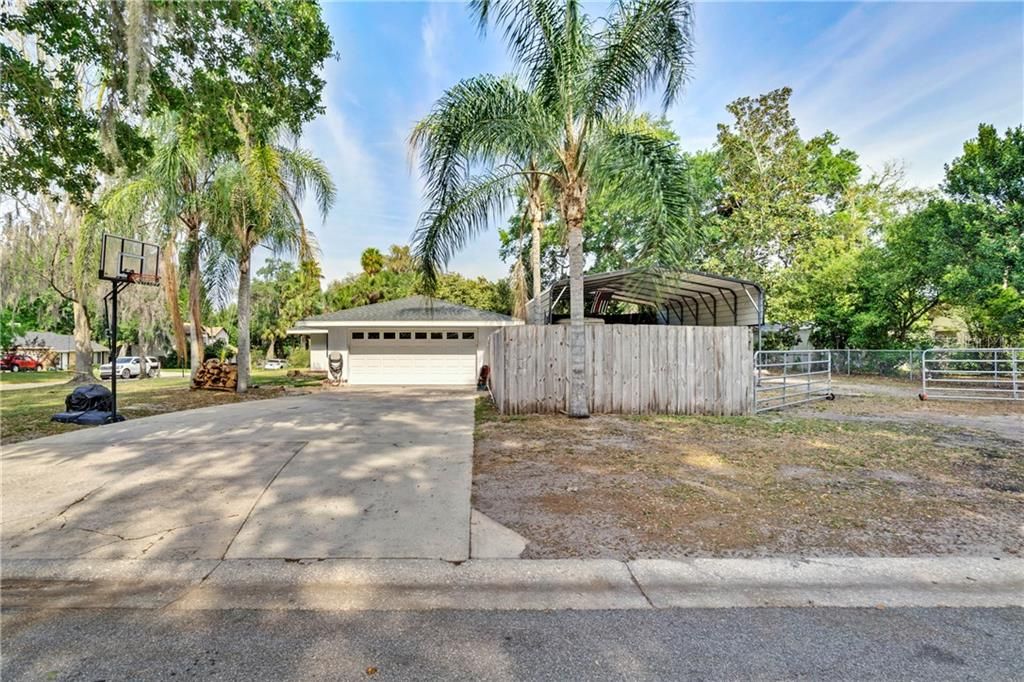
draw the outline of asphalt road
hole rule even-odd
[[[903,609],[693,609],[642,611],[457,611],[385,612],[80,610],[52,611],[5,609],[2,618],[3,654],[0,675],[5,682],[17,680],[286,679],[319,680],[465,679],[469,680],[668,679],[956,679],[999,680],[1024,679],[1024,609],[915,608]]]

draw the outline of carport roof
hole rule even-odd
[[[589,274],[584,277],[584,297],[593,301],[596,296],[659,309],[672,310],[679,320],[686,324],[751,326],[761,324],[764,317],[764,296],[762,288],[755,282],[695,271],[652,268],[624,270]],[[568,300],[568,279],[562,279],[541,294],[539,302],[546,314],[550,314],[553,304],[562,299]],[[530,300],[529,306],[537,305],[538,301]]]
[[[425,296],[412,296],[406,298],[358,307],[315,316],[298,322],[300,326],[315,326],[325,323],[418,323],[431,322],[446,323],[453,322],[491,324],[501,326],[520,323],[518,319],[505,315]]]

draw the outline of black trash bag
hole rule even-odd
[[[75,419],[74,423],[80,425],[101,425],[109,423],[113,420],[110,411],[94,410],[85,412]],[[119,419],[116,421],[121,421],[124,419]]]
[[[85,413],[81,411],[69,411],[55,414],[51,417],[51,421],[62,423],[77,423],[77,420]]]
[[[65,401],[66,410],[70,412],[103,411],[108,412],[112,411],[112,396],[111,391],[101,384],[90,384],[75,388]]]

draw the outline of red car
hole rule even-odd
[[[25,355],[17,354],[9,354],[0,359],[0,370],[16,372],[23,371],[39,371],[41,368],[41,363],[37,360]]]

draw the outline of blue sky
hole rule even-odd
[[[717,123],[726,121],[725,105],[738,97],[759,94],[781,86],[793,87],[792,111],[806,138],[830,128],[844,145],[858,152],[865,169],[879,169],[889,159],[904,163],[909,183],[934,187],[942,178],[943,164],[954,158],[981,121],[1004,129],[1024,122],[1024,3],[699,3],[697,4],[695,67],[685,93],[667,113],[687,150],[711,147]],[[321,226],[309,201],[307,212],[319,238],[326,281],[360,270],[359,255],[365,247],[408,242],[421,209],[421,183],[415,165],[410,163],[406,141],[410,129],[445,89],[461,78],[483,72],[506,73],[510,66],[498,35],[479,36],[463,5],[456,3],[351,2],[323,6],[340,57],[326,67],[325,114],[306,127],[301,143],[327,161],[339,189],[336,206]],[[450,263],[450,268],[469,276],[505,277],[508,267],[497,258],[497,223]],[[599,15],[608,5],[594,3],[589,11]],[[656,99],[649,108],[657,113]]]

